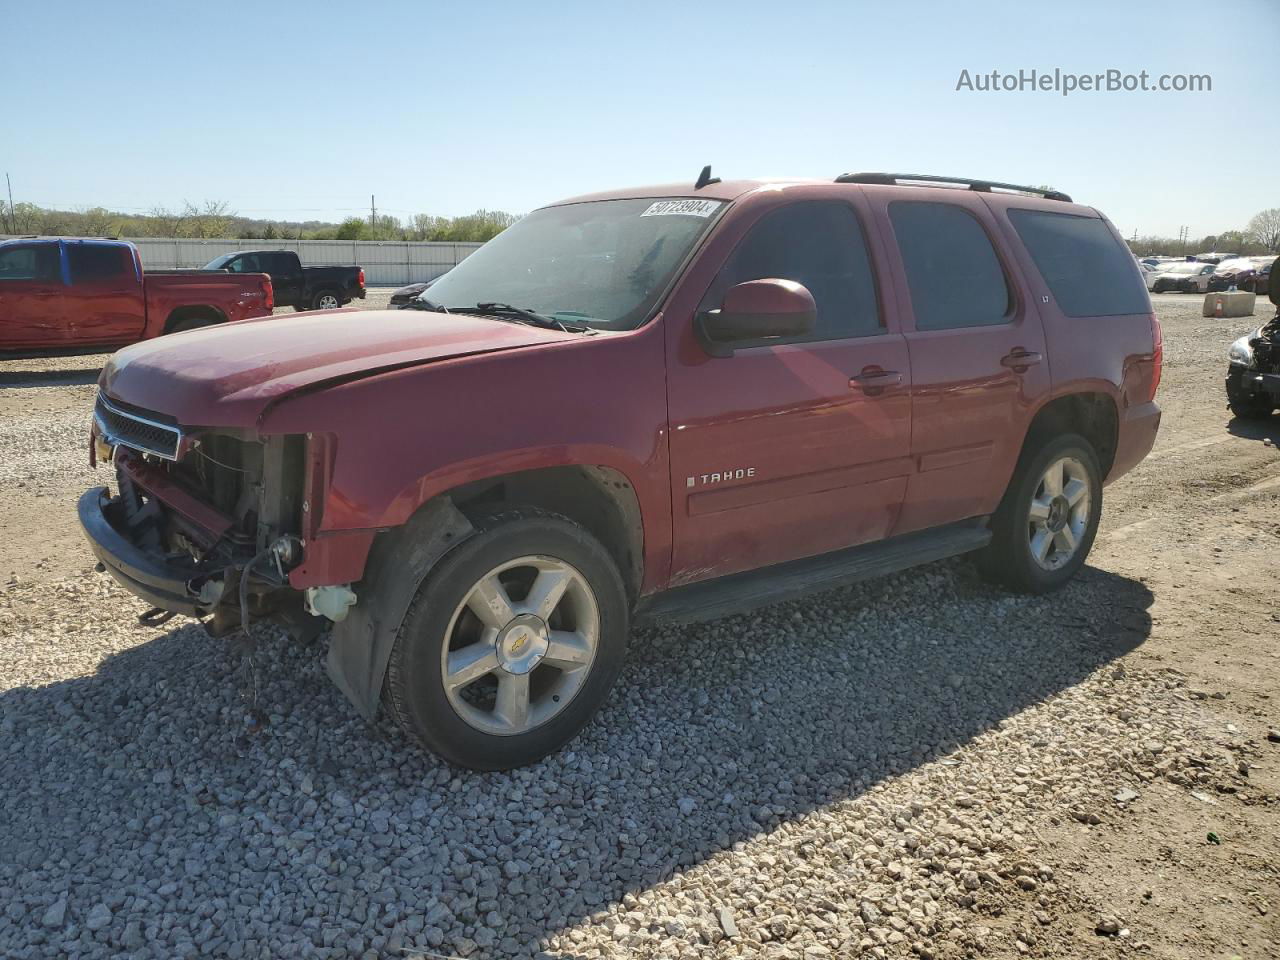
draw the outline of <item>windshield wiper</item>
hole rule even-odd
[[[540,328],[560,330],[566,332],[585,332],[591,329],[587,325],[567,324],[553,316],[549,316],[530,310],[513,306],[509,304],[496,302],[479,302],[472,309],[480,313],[503,317],[510,317]]]
[[[427,310],[428,311],[450,313],[449,308],[443,306],[435,303],[428,299],[418,297],[410,300],[401,306],[405,309]]]

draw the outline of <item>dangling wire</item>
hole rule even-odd
[[[255,722],[258,711],[259,688],[255,656],[256,644],[250,631],[249,602],[249,584],[251,572],[259,563],[273,555],[273,551],[268,547],[257,554],[242,568],[238,588],[238,593],[244,649],[244,657],[248,664],[253,690],[251,709],[255,714]]]

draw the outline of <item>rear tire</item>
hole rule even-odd
[[[587,724],[603,704],[623,665],[629,628],[629,604],[617,566],[605,548],[583,528],[567,518],[533,508],[507,508],[472,521],[477,532],[443,557],[425,578],[399,627],[383,687],[383,703],[405,732],[453,764],[479,770],[502,770],[532,763],[564,746]]]
[[[1082,567],[1096,536],[1102,505],[1102,477],[1094,447],[1079,434],[1064,434],[1023,452],[1007,491],[991,521],[992,541],[974,557],[982,577],[1020,592],[1038,594],[1059,589]]]
[[[210,326],[218,322],[216,319],[207,317],[188,317],[176,321],[172,323],[166,332],[172,334],[198,329]]]
[[[322,290],[316,292],[311,301],[311,308],[314,310],[323,310],[336,309],[342,305],[338,294],[332,290]]]

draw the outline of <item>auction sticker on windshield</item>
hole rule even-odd
[[[683,199],[679,200],[665,200],[654,202],[640,215],[643,217],[669,215],[681,215],[705,218],[715,212],[721,205],[720,201],[695,199]]]

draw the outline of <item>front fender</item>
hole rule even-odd
[[[655,324],[637,331],[438,361],[365,377],[283,399],[263,416],[260,432],[325,434],[332,447],[316,535],[394,528],[408,521],[423,504],[462,485],[523,471],[566,466],[604,467],[619,472],[631,485],[644,520],[646,570],[661,571],[669,562],[671,527],[664,364],[661,329]]]

